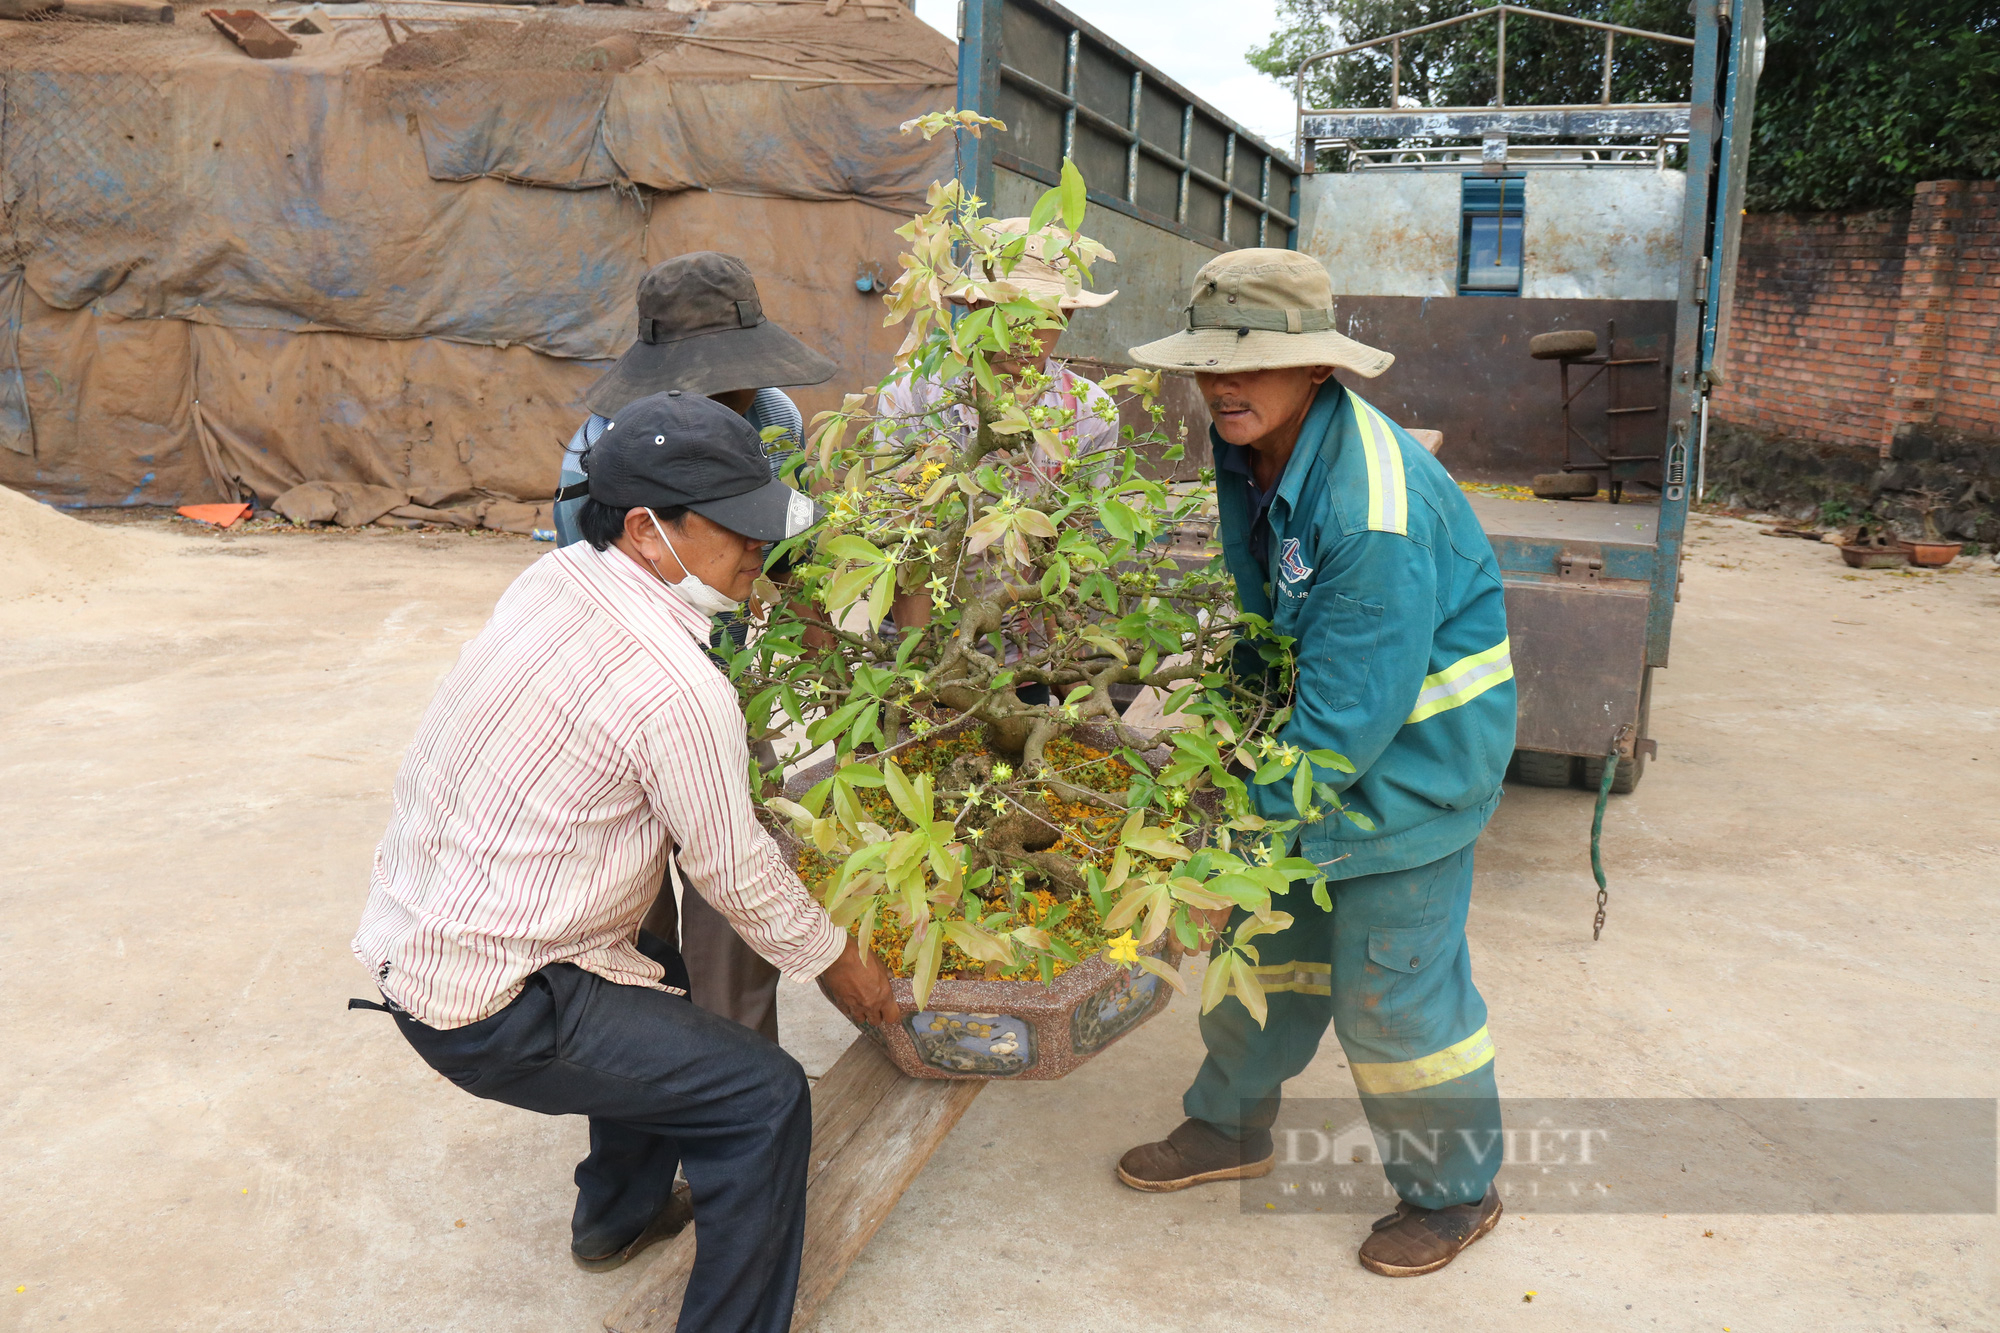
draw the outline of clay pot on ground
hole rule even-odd
[[[1897,539],[1883,529],[1862,526],[1839,548],[1842,559],[1851,568],[1888,568],[1903,564],[1906,558]]]
[[[1924,537],[1901,542],[1900,551],[1906,557],[1909,564],[1924,567],[1942,567],[1950,564],[1962,551],[1964,543]]]

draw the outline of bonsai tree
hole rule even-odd
[[[1083,234],[1086,184],[1069,162],[1034,208],[1026,232],[1000,230],[956,180],[931,185],[927,209],[903,227],[902,274],[885,295],[887,322],[909,327],[889,378],[816,417],[795,478],[827,508],[825,523],[779,550],[794,560],[787,588],[765,587],[763,632],[729,659],[754,739],[777,738],[789,725],[832,756],[810,789],[781,795],[782,773],[760,773],[762,805],[799,843],[798,867],[835,919],[910,979],[920,1008],[939,974],[1049,980],[1099,950],[1180,986],[1171,951],[1200,949],[1214,938],[1207,913],[1238,906],[1248,912],[1212,963],[1203,986],[1203,1012],[1233,993],[1263,1022],[1255,939],[1292,921],[1274,902],[1303,884],[1326,906],[1320,867],[1286,853],[1298,821],[1271,822],[1255,812],[1250,786],[1284,781],[1307,821],[1340,814],[1340,802],[1312,767],[1352,771],[1338,754],[1287,749],[1273,735],[1289,715],[1290,644],[1237,610],[1219,560],[1185,572],[1162,542],[1208,504],[1209,486],[1176,489],[1141,472],[1147,447],[1182,456],[1159,432],[1158,374],[1132,371],[1102,383],[1144,406],[1151,430],[1122,429],[1116,449],[1076,455],[1078,414],[1032,364],[1038,334],[1064,327],[1060,298],[1029,293],[1008,278],[1030,248],[1080,285],[1107,250]],[[1159,738],[1124,725],[1111,690],[1121,684],[1161,690],[1177,726]],[[1000,123],[963,111],[926,116],[905,126],[925,134]]]
[[[1949,493],[1933,487],[1920,487],[1907,492],[1906,501],[1919,520],[1921,541],[1940,543],[1946,541],[1937,524],[1936,515],[1939,510],[1945,508],[1950,498]]]

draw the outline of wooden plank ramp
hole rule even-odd
[[[794,1327],[804,1327],[827,1298],[985,1084],[984,1080],[935,1080],[906,1078],[867,1037],[858,1037],[813,1090],[813,1144],[808,1168],[807,1211],[800,1281],[793,1314]],[[603,1323],[610,1333],[673,1333],[696,1251],[696,1225],[665,1243]]]

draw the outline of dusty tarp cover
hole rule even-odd
[[[631,339],[629,297],[638,276],[646,190],[705,189],[782,198],[863,200],[905,213],[920,206],[927,182],[950,172],[950,144],[898,133],[903,120],[950,101],[951,46],[914,16],[771,18],[741,8],[690,16],[592,6],[480,23],[516,36],[429,69],[380,69],[391,40],[369,6],[318,8],[329,29],[288,60],[250,60],[190,10],[175,26],[1,23],[0,192],[12,261],[43,301],[56,308],[244,327],[339,331],[389,338],[436,336],[589,359],[613,356]],[[828,41],[878,42],[907,57],[900,81],[842,64],[821,75],[727,52],[787,51],[807,21]],[[626,30],[654,50],[634,69],[613,75],[569,68],[592,42]]]
[[[427,36],[476,26],[436,22],[437,6],[398,6],[394,47],[373,4],[318,7],[296,57],[253,61],[187,8],[172,27],[0,22],[0,480],[58,503],[183,503],[253,494],[265,502],[307,480],[394,488],[420,508],[542,501],[586,387],[634,337],[632,294],[647,265],[696,248],[742,254],[757,274],[768,314],[843,364],[808,410],[880,375],[898,338],[854,281],[862,269],[894,272],[895,227],[952,168],[950,143],[899,134],[901,121],[951,102],[952,46],[917,20],[722,10],[697,16],[593,6],[482,19],[457,52]],[[622,74],[573,69],[592,44],[619,31],[637,35],[645,59]]]

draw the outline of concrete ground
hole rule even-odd
[[[180,532],[128,576],[56,597],[0,602],[0,944],[8,1080],[0,1121],[0,1327],[39,1330],[591,1330],[638,1270],[585,1276],[565,1256],[569,1185],[584,1126],[473,1100],[422,1067],[382,1015],[343,1009],[369,982],[348,951],[394,769],[435,684],[512,576],[547,548],[516,539],[388,533],[224,536]],[[1658,763],[1606,821],[1610,925],[1593,945],[1585,792],[1513,788],[1482,844],[1471,934],[1506,1093],[1558,1096],[1994,1097],[2000,1090],[1993,914],[2000,891],[2000,571],[1983,558],[1939,574],[1847,572],[1831,548],[1758,537],[1749,523],[1698,518],[1673,660],[1654,693]],[[2000,1221],[1996,1217],[1568,1215],[1512,1208],[1496,1232],[1440,1275],[1396,1282],[1367,1275],[1353,1260],[1367,1215],[1244,1215],[1229,1187],[1142,1197],[1112,1179],[1117,1154],[1172,1127],[1200,1050],[1191,1004],[1183,1001],[1066,1081],[989,1087],[883,1228],[816,1323],[826,1333],[916,1329],[1888,1329],[2000,1327]],[[786,1042],[817,1073],[849,1039],[814,991],[786,987]],[[1331,1045],[1294,1091],[1351,1096],[1341,1055]]]

